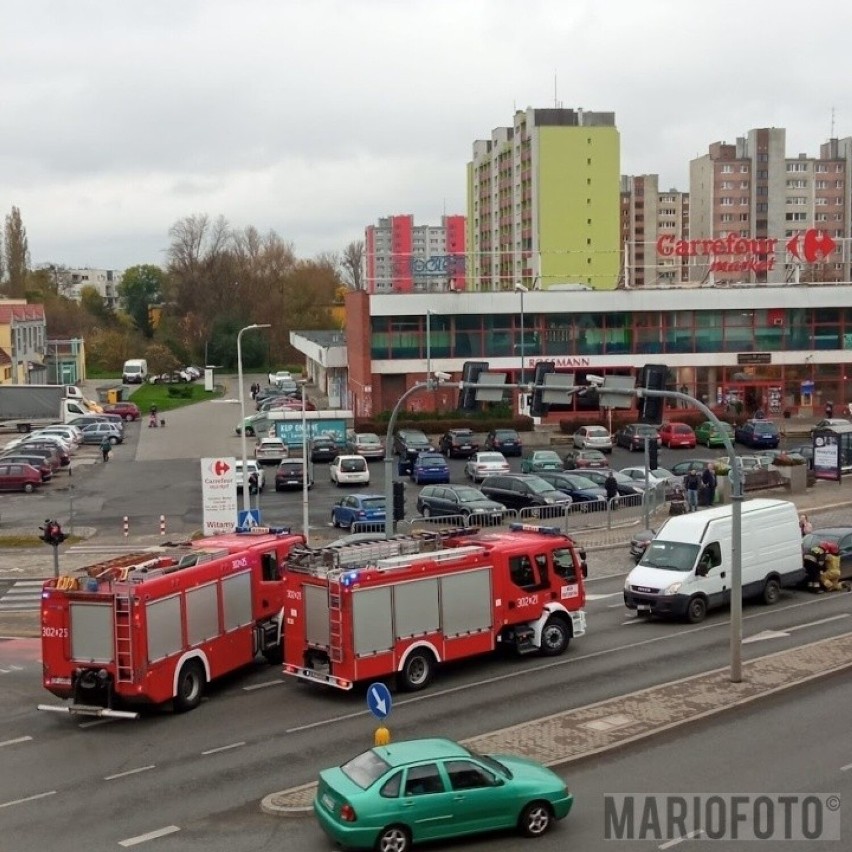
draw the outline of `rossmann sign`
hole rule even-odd
[[[779,242],[777,238],[750,237],[728,234],[725,238],[685,240],[678,239],[672,235],[663,235],[658,238],[656,248],[658,257],[674,257],[705,258],[711,272],[768,272],[775,268]],[[837,245],[827,233],[817,229],[810,229],[792,237],[785,245],[786,251],[799,261],[813,263],[825,261]]]

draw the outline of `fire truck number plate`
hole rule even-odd
[[[42,636],[45,638],[68,638],[68,628],[64,627],[60,628],[43,626],[42,631]]]
[[[538,604],[538,595],[533,595],[531,596],[524,596],[517,599],[517,606],[533,606]]]

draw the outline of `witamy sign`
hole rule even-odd
[[[233,532],[237,525],[238,507],[235,470],[236,465],[234,457],[201,458],[203,517],[203,535],[213,535]]]

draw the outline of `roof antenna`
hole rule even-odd
[[[835,139],[835,109],[832,105],[831,112],[830,139]]]

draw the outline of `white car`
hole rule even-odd
[[[277,373],[268,373],[269,385],[277,385],[283,382],[293,382],[292,375],[289,371],[278,371]]]
[[[681,480],[669,470],[658,467],[648,473],[648,483],[652,488],[661,483],[665,483],[671,487],[679,485]],[[644,489],[644,484],[646,479],[644,467],[630,467],[620,470],[621,473],[631,478],[640,488]]]
[[[36,430],[33,434],[42,437],[49,435],[59,436],[68,445],[76,450],[82,440],[82,431],[76,427],[72,426],[51,426]]]
[[[254,449],[255,460],[259,463],[279,463],[284,459],[289,457],[289,452],[288,448],[280,438],[270,437],[260,438]]]
[[[611,452],[613,447],[611,434],[604,426],[589,425],[580,427],[573,435],[573,444],[575,448],[582,449],[595,449],[606,453]]]
[[[474,482],[481,482],[485,477],[495,474],[506,473],[510,472],[510,467],[504,455],[500,452],[489,451],[485,452],[477,452],[466,462],[464,470],[467,478]]]
[[[338,486],[353,484],[370,484],[370,474],[366,459],[359,455],[339,455],[329,464],[330,481]]]
[[[258,487],[259,491],[263,491],[265,486],[265,475],[263,469],[256,460],[248,459],[246,463],[249,474],[254,473],[258,476]],[[237,459],[235,463],[235,479],[237,491],[242,492],[244,481],[244,475],[241,459]]]
[[[38,432],[31,432],[8,443],[5,448],[7,450],[12,449],[25,442],[40,441],[48,442],[54,444],[69,456],[76,450],[76,446],[67,441],[57,434],[42,434]]]

